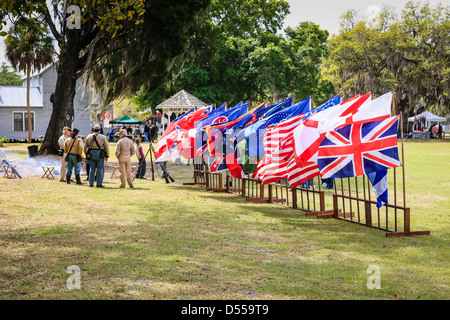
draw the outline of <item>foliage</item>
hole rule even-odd
[[[174,62],[176,57],[184,52],[193,33],[190,26],[196,23],[196,14],[209,4],[210,0],[120,0],[116,1],[96,0],[75,0],[71,1],[57,0],[50,2],[35,0],[30,1],[16,0],[0,0],[0,23],[6,25],[8,21],[13,25],[31,28],[36,25],[47,25],[58,46],[58,77],[53,99],[53,111],[40,152],[56,152],[59,133],[65,125],[71,125],[74,119],[73,101],[75,94],[76,80],[84,76],[85,84],[90,83],[99,95],[103,93],[102,105],[107,105],[116,98],[127,96],[145,85],[151,88],[156,87],[167,80],[168,72]],[[14,34],[3,31],[2,36],[7,34],[6,44],[13,40]],[[80,8],[78,16],[76,8]]]
[[[46,27],[36,23],[21,24],[13,25],[5,42],[6,44],[6,56],[11,63],[13,67],[23,72],[32,71],[40,71],[40,69],[53,62],[53,48],[52,39],[48,33]]]
[[[450,53],[448,49],[450,44],[450,7],[445,7],[439,4],[434,8],[430,8],[428,2],[422,6],[409,0],[403,10],[400,18],[394,17],[390,9],[386,6],[372,23],[358,19],[356,12],[352,10],[343,15],[340,33],[329,40],[329,55],[324,66],[324,74],[326,78],[332,81],[337,91],[347,96],[370,91],[376,96],[392,90],[396,92],[396,103],[397,111],[405,111],[408,116],[413,110],[418,101],[422,98],[426,105],[431,106],[434,112],[444,115],[450,111]]]
[[[200,77],[195,85],[195,90],[189,91],[192,86],[183,88],[205,101],[221,103],[226,100],[240,99],[240,97],[233,98],[235,92],[227,92],[229,85],[224,84],[217,87],[218,80],[218,74],[211,71],[213,61],[217,61],[219,56],[223,55],[222,51],[226,45],[226,40],[229,36],[232,42],[240,39],[245,40],[253,38],[257,39],[265,34],[274,34],[281,28],[284,17],[289,13],[289,4],[283,0],[240,0],[236,1],[228,0],[224,1],[212,0],[211,3],[192,25],[193,35],[190,40],[185,54],[174,61],[173,67],[170,71],[170,80],[168,84],[142,91],[138,93],[136,101],[142,109],[149,106],[153,108],[169,96],[180,90],[179,78],[180,74],[184,74],[181,78]],[[228,81],[236,70],[230,70],[227,75]],[[214,78],[214,83],[208,83],[208,78]],[[233,80],[234,84],[240,80]],[[246,96],[244,92],[241,96]]]
[[[0,147],[4,147],[5,145],[6,142],[7,144],[10,140],[9,138],[5,137],[0,137]]]
[[[293,95],[297,101],[312,96],[318,97],[316,102],[320,102],[330,97],[334,92],[328,83],[322,82],[320,74],[320,65],[322,58],[326,53],[326,42],[328,35],[327,31],[320,30],[318,26],[309,22],[303,22],[296,28],[287,28],[285,37],[267,32],[257,37],[239,37],[223,34],[217,43],[217,50],[211,61],[207,64],[202,66],[194,61],[190,62],[179,75],[174,82],[177,88],[183,88],[205,101],[220,103],[226,101],[232,105],[242,100],[250,100],[257,104],[267,99],[271,102],[276,102]]]
[[[22,85],[23,81],[21,75],[12,70],[10,70],[10,68],[8,64],[4,62],[0,67],[0,85],[9,86],[18,86]]]

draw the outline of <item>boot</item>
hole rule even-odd
[[[83,182],[82,184],[80,176],[78,173],[76,176],[76,184],[79,185],[83,185]]]
[[[70,178],[71,176],[70,175],[66,175],[66,180],[67,184],[70,184]]]

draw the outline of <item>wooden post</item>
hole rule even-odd
[[[293,207],[294,209],[298,209],[297,198],[297,188],[293,188],[291,189],[292,191],[292,197]]]
[[[325,211],[325,200],[324,191],[320,191],[320,197],[319,195],[320,201],[320,211]]]
[[[268,184],[268,201],[269,203],[273,203],[273,195],[272,184]]]
[[[244,198],[245,197],[246,185],[246,180],[244,179],[240,179],[242,180],[242,185],[241,194]]]
[[[205,172],[205,176],[206,178],[205,183],[205,187],[208,188],[210,187],[210,174],[209,172]]]
[[[371,205],[370,201],[365,201],[365,211],[366,225],[371,226],[372,226],[372,218],[371,209]]]
[[[410,208],[406,208],[405,206],[404,215],[404,232],[410,232]]]
[[[338,202],[338,198],[336,194],[333,194],[333,206],[334,214],[334,218],[338,218],[339,217]]]

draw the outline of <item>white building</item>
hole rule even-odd
[[[0,137],[6,137],[12,140],[20,140],[28,138],[28,134],[27,93],[27,84],[25,78],[22,86],[0,86]],[[50,101],[50,96],[55,90],[57,78],[57,63],[52,63],[37,74],[31,77],[30,103],[33,129],[32,139],[38,139],[44,136],[47,129],[52,112],[53,105]],[[74,112],[75,118],[72,127],[80,130],[80,135],[86,135],[90,133],[91,121],[90,117],[91,109],[92,94],[89,89],[83,92],[82,85],[82,79],[77,80],[77,91],[74,100]]]

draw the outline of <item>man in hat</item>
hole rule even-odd
[[[68,138],[71,132],[71,128],[69,127],[64,127],[62,136],[59,138],[58,143],[60,149],[63,150],[64,150],[65,142]],[[65,182],[66,172],[66,163],[64,160],[64,151],[61,157],[60,177],[60,182]]]
[[[109,145],[106,137],[102,134],[100,134],[101,126],[97,124],[94,126],[93,131],[86,139],[84,147],[84,151],[86,155],[86,159],[89,159],[89,171],[88,175],[89,179],[89,186],[93,187],[96,178],[98,188],[103,187],[104,169],[104,163],[108,161],[109,155]]]
[[[133,181],[131,171],[131,156],[133,156],[135,152],[135,148],[131,139],[127,138],[127,129],[122,129],[119,133],[119,137],[120,139],[117,144],[115,154],[118,160],[119,166],[120,177],[121,183],[120,188],[126,188],[126,181],[131,188],[133,188]]]

